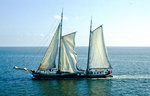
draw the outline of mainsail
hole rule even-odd
[[[61,59],[60,70],[62,72],[68,72],[73,73],[78,72],[77,68],[76,64],[77,66],[77,55],[75,49],[75,34],[77,33],[73,32],[75,33],[71,33],[67,35],[63,36],[62,35],[61,42],[62,40],[61,46],[61,50],[60,61]]]
[[[55,67],[55,61],[58,49],[58,45],[60,36],[60,24],[59,24],[55,33],[47,50],[44,56],[40,66],[39,66],[38,70],[42,71],[43,70],[48,70]]]
[[[108,59],[107,52],[106,48],[105,47],[103,33],[103,29],[102,25],[100,26],[93,31],[90,32],[91,37],[90,39],[90,43],[89,47],[90,47],[89,53],[90,51],[89,56],[89,69],[98,68],[111,68],[111,66]]]

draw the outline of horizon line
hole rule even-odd
[[[1,47],[49,47],[47,46],[0,46]],[[115,45],[117,46],[105,46],[108,47],[150,47],[150,46],[119,46]],[[87,46],[75,46],[78,47],[89,47]]]

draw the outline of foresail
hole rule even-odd
[[[58,44],[60,36],[60,24],[59,24],[55,33],[47,50],[45,54],[41,63],[41,65],[40,65],[38,70],[42,71],[43,70],[48,70],[55,67],[56,65],[55,66],[55,61],[58,49]]]
[[[111,68],[111,66],[108,59],[107,51],[105,47],[103,33],[103,29],[101,25],[100,27],[99,27],[93,31],[91,33],[90,49],[90,53],[89,56],[90,54],[89,61],[89,66],[90,70],[92,68]]]
[[[60,64],[61,62],[60,67],[60,71],[63,72],[68,72],[73,73],[78,72],[77,67],[77,55],[75,49],[75,33],[76,35],[75,31],[74,33],[69,34],[62,37],[61,39],[62,39],[61,49]]]

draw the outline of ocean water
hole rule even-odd
[[[113,68],[113,75],[114,77],[110,79],[95,79],[85,80],[87,79],[81,80],[34,80],[33,81],[32,76],[30,73],[18,70],[13,70],[13,66],[23,67],[27,67],[29,69],[37,69],[41,61],[46,49],[45,47],[39,48],[41,47],[0,47],[0,96],[150,96],[150,47],[108,47],[108,50],[110,62]],[[86,68],[87,56],[87,47],[77,47],[76,49],[78,56],[78,67],[85,69]]]

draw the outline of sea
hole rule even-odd
[[[75,80],[71,79],[63,80],[34,80],[32,76],[33,75],[28,72],[27,72],[20,70],[16,70],[12,68],[15,66],[19,66],[17,67],[23,68],[25,67],[29,69],[36,70],[37,70],[43,57],[46,50],[46,47],[0,47],[0,96],[150,96],[150,47],[108,47],[107,46],[109,59],[112,67],[112,72],[113,78],[101,79],[85,79]],[[87,52],[88,48],[86,47],[78,47],[76,48],[78,59],[78,67],[84,69],[86,68],[87,60]]]

